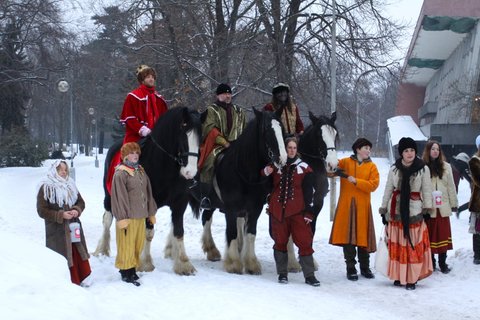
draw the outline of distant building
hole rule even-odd
[[[475,138],[480,132],[480,0],[425,0],[424,1],[403,67],[402,77],[397,96],[396,115],[410,115],[427,137],[437,140],[445,146],[446,152],[450,155],[463,151],[470,154],[475,150],[474,143]]]

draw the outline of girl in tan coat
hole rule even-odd
[[[153,197],[150,181],[144,170],[138,163],[139,157],[141,152],[140,147],[136,142],[131,142],[123,145],[121,149],[122,163],[115,169],[115,173],[113,178],[111,194],[112,204],[112,213],[117,220],[116,225],[117,258],[116,256],[115,266],[119,269],[123,281],[139,286],[138,277],[136,273],[136,268],[139,264],[140,260],[140,255],[144,246],[146,229],[145,222],[145,218],[149,219],[151,224],[155,224],[155,215],[157,207]]]
[[[370,158],[370,154],[372,145],[370,141],[364,138],[358,138],[351,147],[354,153],[351,157],[340,159],[338,166],[340,175],[343,179],[340,180],[340,194],[333,224],[329,243],[335,245],[342,246],[343,248],[347,271],[347,279],[354,281],[358,280],[357,271],[355,267],[356,262],[355,258],[358,250],[358,258],[360,265],[361,274],[368,279],[375,278],[369,267],[369,254],[376,251],[376,240],[371,205],[371,193],[375,191],[379,184],[379,174],[376,166]]]
[[[446,161],[440,145],[437,141],[432,140],[427,142],[423,154],[423,159],[430,170],[432,186],[435,193],[434,202],[434,207],[429,211],[430,219],[425,220],[428,228],[432,257],[433,269],[436,270],[436,261],[434,255],[438,254],[439,267],[442,273],[449,273],[450,269],[446,263],[447,250],[453,250],[452,242],[450,220],[449,216],[452,216],[452,211],[456,211],[458,206],[457,194],[454,182],[452,168]]]

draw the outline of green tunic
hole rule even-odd
[[[205,161],[200,176],[202,182],[211,183],[213,176],[213,165],[218,154],[225,149],[225,145],[230,142],[235,141],[240,135],[245,127],[246,121],[245,112],[239,107],[233,104],[232,111],[232,125],[230,131],[227,130],[227,113],[225,109],[215,103],[207,107],[207,117],[202,126],[202,135],[204,140],[213,128],[217,128],[221,134],[216,138],[215,143],[216,145]]]

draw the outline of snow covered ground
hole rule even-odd
[[[112,240],[112,257],[90,257],[93,284],[87,289],[70,283],[68,270],[64,258],[44,247],[44,221],[36,213],[36,185],[46,173],[51,161],[46,161],[41,168],[0,168],[0,279],[0,319],[183,319],[187,318],[200,319],[375,319],[478,319],[480,314],[480,266],[473,266],[472,240],[468,230],[468,213],[463,212],[460,218],[451,217],[454,249],[449,254],[447,261],[453,271],[447,275],[437,272],[417,285],[417,290],[411,291],[393,286],[391,281],[377,273],[375,279],[369,280],[362,277],[356,283],[346,280],[342,249],[328,244],[331,226],[328,203],[321,212],[314,241],[315,257],[320,266],[317,276],[322,285],[316,288],[305,285],[302,274],[291,274],[288,286],[277,283],[272,251],[272,241],[268,234],[268,219],[264,213],[260,218],[256,245],[257,255],[264,269],[261,276],[227,274],[222,269],[222,262],[210,262],[206,260],[200,246],[201,222],[196,220],[188,208],[185,217],[185,243],[187,252],[198,273],[194,276],[178,276],[172,272],[172,261],[163,258],[163,250],[170,226],[169,209],[163,208],[157,212],[156,235],[152,245],[152,254],[156,268],[152,273],[140,273],[142,286],[138,287],[122,282],[114,264],[116,249]],[[81,155],[75,159],[77,185],[87,204],[82,220],[90,253],[94,251],[102,231],[103,191],[101,184],[103,169],[94,167],[94,158]],[[372,197],[374,213],[378,210],[389,166],[385,158],[374,158],[381,174],[381,185]],[[215,213],[212,231],[218,247],[223,254],[225,222],[221,213]],[[460,185],[459,198],[460,204],[468,201],[470,193],[467,183],[463,180]],[[381,218],[375,214],[377,238],[382,229]]]

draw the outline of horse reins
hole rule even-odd
[[[166,150],[154,139],[152,135],[149,135],[150,138],[156,147],[160,149],[162,151],[169,157],[182,167],[186,165],[183,160],[183,157],[193,156],[198,158],[200,154],[192,152],[187,152],[179,153],[178,156],[175,156],[170,153]]]
[[[316,159],[325,160],[326,156],[326,155],[322,153],[319,155],[314,155],[300,151],[298,152],[302,155],[305,155],[312,158]],[[326,151],[327,153],[330,149],[331,150],[335,151],[337,149],[334,147],[328,147],[327,149],[326,147]]]

